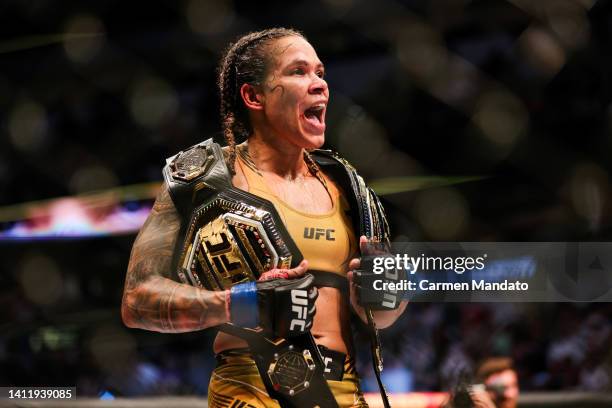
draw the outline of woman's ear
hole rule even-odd
[[[259,93],[257,88],[250,84],[245,83],[241,86],[240,90],[240,94],[243,101],[248,109],[253,110],[263,110],[263,94]]]

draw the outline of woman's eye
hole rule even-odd
[[[296,68],[293,72],[293,74],[300,75],[304,75],[305,73],[305,71],[301,68]]]
[[[325,73],[323,72],[325,71],[317,71],[317,76],[321,78],[324,78]]]

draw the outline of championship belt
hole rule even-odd
[[[350,163],[333,152],[328,150],[317,150],[313,152],[314,161],[324,169],[325,173],[331,175],[346,192],[353,192],[347,196],[351,212],[352,219],[358,221],[355,226],[360,235],[364,235],[370,240],[380,243],[384,247],[390,248],[390,232],[383,206],[373,190],[367,187],[363,179]],[[378,330],[375,323],[372,308],[363,304],[369,333],[373,368],[380,392],[384,408],[390,408],[389,398],[381,378],[381,374],[383,370],[383,361],[381,344]]]
[[[181,282],[209,290],[226,290],[237,284],[257,280],[262,273],[274,268],[290,268],[298,265],[303,257],[282,222],[273,204],[266,200],[232,186],[228,176],[223,178],[223,170],[227,171],[219,146],[207,141],[169,159],[164,174],[172,194],[172,188],[193,202],[190,221],[186,228],[183,246],[178,262],[178,274]],[[220,330],[243,339],[248,343],[262,380],[270,397],[276,399],[282,407],[310,408],[317,406],[324,408],[338,406],[324,377],[325,364],[311,333],[289,339],[266,337],[260,329],[249,329],[227,323],[219,326]],[[194,189],[185,188],[186,182],[193,183]],[[184,180],[187,173],[192,180]]]
[[[290,268],[299,264],[302,260],[302,256],[271,204],[265,200],[238,189],[227,189],[220,192],[208,202],[197,208],[193,213],[186,235],[184,249],[179,262],[179,277],[185,283],[210,290],[222,290],[229,289],[236,284],[258,280],[261,274],[273,268]]]

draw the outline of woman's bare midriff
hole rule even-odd
[[[319,290],[319,295],[316,302],[316,312],[311,332],[317,344],[322,345],[330,349],[348,354],[352,350],[352,346],[350,334],[350,307],[348,302],[338,289],[329,287],[321,287]],[[247,343],[243,340],[225,333],[220,332],[217,336],[214,343],[214,352],[218,353],[225,350],[248,347]]]

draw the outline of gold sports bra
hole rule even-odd
[[[327,190],[332,200],[332,210],[324,214],[309,214],[294,208],[279,198],[268,188],[262,175],[245,160],[241,151],[236,158],[236,163],[241,169],[247,181],[249,192],[266,199],[273,203],[287,229],[303,256],[309,263],[309,270],[327,272],[344,276],[348,270],[348,262],[357,255],[357,241],[350,220],[347,215],[348,203],[331,180],[321,173],[324,178]]]

